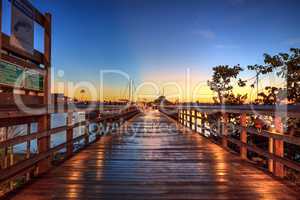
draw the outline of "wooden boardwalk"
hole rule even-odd
[[[139,199],[143,200],[150,199],[205,199],[209,200],[220,199],[268,199],[272,200],[279,199],[297,199],[297,192],[291,189],[231,154],[197,134],[183,133],[174,128],[174,123],[161,114],[155,111],[135,117],[130,124],[130,129],[110,136],[105,136],[98,142],[92,145],[22,190],[11,199],[21,200],[76,199],[125,199],[132,200]],[[172,131],[168,130],[167,126],[172,126]],[[157,128],[159,122],[161,125]]]

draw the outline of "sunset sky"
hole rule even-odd
[[[292,47],[300,47],[300,28],[299,24],[300,14],[299,10],[300,0],[140,0],[42,0],[33,0],[34,5],[44,12],[52,12],[53,20],[53,45],[52,49],[53,75],[56,82],[70,81],[75,84],[81,81],[92,83],[98,92],[100,85],[100,70],[118,70],[128,74],[134,81],[135,87],[140,89],[141,99],[150,94],[162,93],[163,84],[167,96],[176,93],[175,83],[187,92],[187,85],[190,85],[191,91],[198,85],[197,95],[192,100],[209,101],[212,94],[206,86],[206,81],[211,77],[212,67],[222,64],[234,65],[239,64],[244,67],[250,64],[263,63],[263,53],[275,54],[281,52],[286,52]],[[115,99],[124,98],[128,84],[126,80],[116,75],[104,76],[105,99]],[[10,7],[8,0],[4,0],[4,32],[10,34]],[[37,28],[35,44],[36,48],[41,50],[41,30]],[[242,78],[251,78],[254,74],[247,72],[242,72]],[[191,95],[180,94],[182,100],[191,99]],[[190,76],[190,84],[185,80]],[[155,84],[159,90],[155,92]],[[147,86],[142,87],[142,83]]]

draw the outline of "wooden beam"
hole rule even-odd
[[[51,66],[51,42],[52,36],[51,38],[52,32],[52,17],[50,13],[46,13],[45,16],[45,28],[44,45],[44,56],[45,62],[44,62],[46,67],[50,68]]]
[[[269,159],[271,159],[281,163],[286,166],[297,171],[300,171],[300,167],[299,163],[296,162],[285,158],[280,157],[274,154],[268,152],[262,149],[252,145],[242,143],[242,142],[236,139],[229,137],[228,136],[228,140],[233,143],[241,147],[241,146],[245,146],[250,151],[252,151]]]
[[[36,50],[35,49],[33,55],[25,51],[19,49],[15,47],[10,44],[10,37],[4,33],[2,33],[2,48],[7,51],[23,59],[32,61],[33,62],[37,64],[45,64],[44,62],[43,55],[42,53]]]
[[[73,113],[71,112],[72,113],[68,113],[66,121],[67,126],[68,126],[66,134],[66,138],[67,142],[72,141],[73,139]],[[68,157],[72,156],[73,152],[73,143],[68,143],[67,148],[67,157]]]
[[[2,6],[2,0],[0,0],[0,61],[2,58],[1,54],[2,56],[2,11],[3,13]]]
[[[10,56],[6,54],[2,54],[2,60],[19,66],[23,68],[33,69],[34,70],[43,75],[45,75],[45,70],[35,63],[29,62],[31,63],[26,62],[26,60],[16,57]]]
[[[247,117],[246,113],[243,113],[241,116],[240,121],[241,127],[242,127],[240,135],[240,138],[241,142],[247,144]],[[240,155],[242,159],[247,160],[247,148],[245,146],[241,146],[240,149]]]
[[[34,15],[35,19],[34,17],[35,22],[36,22],[43,27],[45,27],[45,22],[46,20],[44,15],[35,8],[34,7],[34,11],[35,15],[34,13],[35,17]]]
[[[284,157],[284,142],[281,140],[276,140],[275,138],[274,143],[274,154],[279,157]],[[275,161],[274,166],[274,172],[275,176],[282,177],[280,178],[284,177],[284,166],[282,163]],[[281,116],[277,116],[279,115],[275,116],[274,121],[275,128],[277,133],[282,134],[283,134],[284,130],[283,129],[283,125]]]
[[[41,154],[48,152],[50,149],[50,136],[46,135],[47,136],[38,139],[38,153]],[[38,123],[38,130],[39,132],[43,132],[49,130],[50,130],[50,115],[44,115],[40,117]],[[44,161],[39,162],[38,167],[37,173],[40,174],[44,173],[50,169],[51,165],[50,159],[49,157],[43,160]]]
[[[11,118],[8,116],[7,118],[1,119],[0,120],[0,127],[4,127],[18,125],[28,123],[36,122],[37,120],[37,116],[20,117],[18,118]]]
[[[193,126],[192,119],[192,111],[194,110],[191,109],[187,112],[189,112],[189,128],[192,129],[192,124]]]
[[[198,111],[196,110],[194,110],[194,128],[195,132],[197,132],[198,126],[197,120],[198,118]]]
[[[222,116],[223,120],[222,121],[222,131],[221,129],[222,137],[222,146],[227,149],[228,147],[228,143],[227,139],[228,133],[228,115],[227,113],[223,113]]]
[[[44,81],[44,103],[45,105],[49,105],[51,101],[51,38],[52,26],[51,28],[52,19],[51,14],[47,13],[46,12],[45,19],[45,27],[44,46],[44,60],[46,71],[46,75]]]
[[[39,96],[27,95],[22,94],[4,93],[5,92],[1,93],[0,94],[1,103],[0,101],[0,107],[7,107],[16,105],[15,100],[15,98],[20,98],[22,101],[22,103],[30,107],[32,105],[43,105],[43,98]]]
[[[275,116],[276,108],[277,110],[276,106],[270,105],[254,105],[250,104],[244,105],[236,105],[238,106],[232,105],[214,105],[208,104],[210,105],[206,105],[188,106],[182,105],[170,106],[166,106],[166,108],[171,109],[176,109],[180,108],[184,109],[191,108],[196,109],[201,112],[212,113],[218,112],[237,113],[241,114],[244,113],[253,114],[257,115],[258,114]],[[281,106],[286,106],[287,108],[288,117],[300,117],[300,111],[299,113],[300,105],[292,105],[286,104],[288,105],[283,105]]]

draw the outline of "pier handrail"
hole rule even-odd
[[[54,134],[66,131],[67,138],[65,142],[54,147],[45,152],[39,152],[33,156],[19,162],[0,171],[0,184],[3,184],[9,182],[17,177],[23,176],[31,171],[38,170],[38,165],[41,161],[49,159],[54,153],[59,151],[64,148],[66,148],[66,159],[73,155],[74,146],[73,144],[84,139],[84,147],[90,144],[89,139],[89,132],[87,131],[90,124],[98,123],[102,123],[105,127],[110,125],[110,123],[116,123],[120,126],[124,122],[135,115],[139,113],[137,106],[131,106],[123,110],[119,110],[113,109],[109,114],[103,115],[98,115],[97,117],[83,121],[77,122],[73,124],[69,124],[49,129],[45,131],[40,131],[30,134],[16,137],[0,142],[0,149],[6,149],[15,145],[24,143],[29,142],[32,140],[38,140],[42,138],[49,137]],[[83,126],[86,128],[83,135],[73,138],[73,128],[82,127]],[[94,142],[98,140],[100,135],[98,133]],[[111,132],[113,127],[108,127]]]
[[[220,112],[241,113],[248,112],[246,113],[261,114],[270,114],[274,115],[277,112],[285,111],[289,117],[300,117],[300,104],[295,105],[291,104],[269,105],[256,105],[252,104],[238,105],[216,105],[208,104],[204,105],[190,104],[184,105],[186,104],[179,104],[177,105],[173,105],[161,106],[162,109],[170,110],[183,109],[193,109],[198,111],[209,112]]]
[[[274,175],[282,178],[286,176],[286,170],[291,169],[300,172],[300,163],[285,157],[285,143],[300,146],[300,137],[296,137],[287,132],[283,132],[283,126],[282,117],[293,118],[300,119],[300,105],[282,105],[278,106],[274,105],[200,105],[191,104],[193,105],[182,105],[160,106],[160,111],[176,119],[184,127],[193,132],[201,134],[205,136],[204,132],[208,131],[211,135],[214,131],[208,123],[207,115],[217,114],[220,127],[215,134],[219,137],[221,142],[217,142],[209,136],[206,137],[212,141],[219,144],[228,151],[234,152],[229,146],[230,143],[238,146],[240,157],[247,161],[251,161],[248,157],[248,151],[253,152],[267,159],[268,171]],[[247,117],[252,116],[269,116],[274,119],[273,130],[257,129],[256,127],[250,126]],[[268,139],[267,151],[253,144],[250,144],[247,139],[250,135],[262,136]],[[239,134],[239,138],[233,137],[229,131],[229,123],[231,123],[228,119],[228,114],[234,114],[239,117],[239,122],[234,125],[235,130],[237,130]]]

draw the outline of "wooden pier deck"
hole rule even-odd
[[[268,199],[272,200],[279,199],[296,199],[300,196],[297,192],[252,166],[238,157],[225,151],[220,147],[210,142],[198,134],[185,133],[175,129],[172,121],[159,112],[152,111],[137,116],[131,120],[130,125],[131,129],[108,136],[104,136],[101,140],[93,144],[67,161],[24,188],[10,199],[27,200],[92,199],[139,199],[143,200],[150,199],[205,199],[209,200],[222,199]],[[168,131],[167,126],[173,125],[172,131]],[[159,122],[161,127],[156,128]]]

